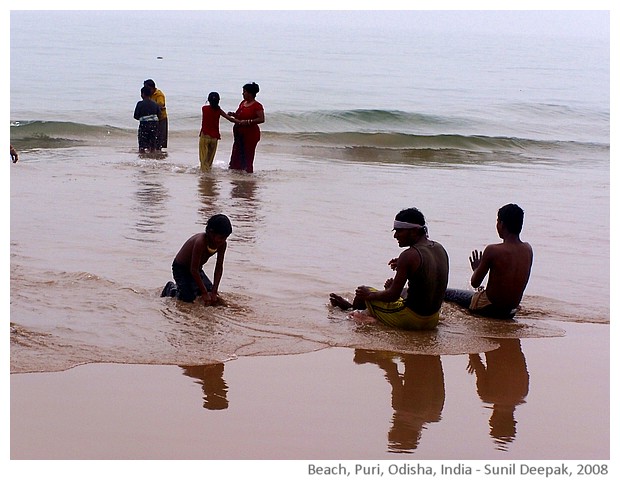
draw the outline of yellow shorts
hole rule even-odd
[[[366,305],[371,315],[386,325],[401,329],[410,330],[430,330],[437,327],[439,320],[439,312],[426,316],[418,314],[406,306],[403,299],[399,298],[398,300],[391,302],[372,300],[366,301]]]

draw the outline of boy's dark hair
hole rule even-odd
[[[150,87],[154,90],[156,87],[154,80],[150,79],[148,79],[143,82],[144,86],[146,86]]]
[[[395,217],[395,220],[416,224],[423,226],[425,225],[425,218],[423,214],[417,208],[413,207],[412,208],[404,209],[399,212]]]
[[[518,235],[522,229],[524,216],[524,212],[518,205],[514,204],[508,204],[501,207],[498,211],[498,220],[502,222],[510,233]]]
[[[395,220],[409,223],[416,224],[423,226],[426,233],[428,232],[425,221],[425,218],[421,211],[414,207],[411,208],[403,209],[395,216]]]
[[[143,86],[141,89],[141,94],[142,96],[150,98],[152,96],[153,92],[153,91],[150,87],[146,86]]]
[[[232,227],[231,223],[229,219],[226,215],[220,214],[216,214],[209,219],[205,228],[205,232],[211,231],[212,233],[226,236],[227,238],[232,232]]]
[[[219,106],[220,96],[218,92],[210,92],[208,96],[207,100],[211,107],[217,109]]]
[[[243,89],[255,96],[259,91],[259,85],[254,82],[250,83],[248,83],[243,86]]]

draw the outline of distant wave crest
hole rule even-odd
[[[462,122],[457,118],[444,117],[399,111],[370,109],[360,110],[297,112],[275,112],[270,114],[268,123],[262,125],[262,145],[267,144],[284,152],[299,152],[310,148],[329,158],[369,161],[379,158],[389,161],[410,161],[414,159],[427,159],[441,153],[444,159],[458,156],[462,161],[469,153],[479,156],[494,155],[495,161],[509,161],[519,158],[534,158],[541,162],[548,158],[560,158],[563,152],[571,152],[570,157],[580,156],[584,158],[609,154],[609,144],[586,143],[491,135],[456,133],[463,130]],[[130,128],[59,121],[26,120],[11,122],[11,142],[19,149],[38,149],[71,147],[83,145],[90,146],[102,144],[122,144],[135,141],[137,126]],[[175,136],[186,141],[196,137],[196,127],[200,122],[200,117],[177,120],[173,128]],[[223,136],[228,131],[222,126]],[[503,160],[497,154],[505,156]]]
[[[135,136],[135,130],[126,129],[104,125],[92,125],[81,123],[57,121],[26,120],[28,121],[11,121],[11,142],[22,149],[65,148],[75,146],[95,144],[103,140],[111,140]]]

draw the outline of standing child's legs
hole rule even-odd
[[[217,149],[218,143],[218,139],[210,136],[201,134],[200,138],[199,147],[200,162],[202,171],[207,171],[211,169],[213,162]]]

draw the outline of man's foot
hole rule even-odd
[[[170,281],[165,285],[165,286],[162,291],[160,296],[163,297],[175,297],[177,292],[176,284],[174,282]]]
[[[338,307],[344,310],[352,309],[353,305],[341,296],[338,295],[334,293],[330,293],[330,301],[333,306]]]

